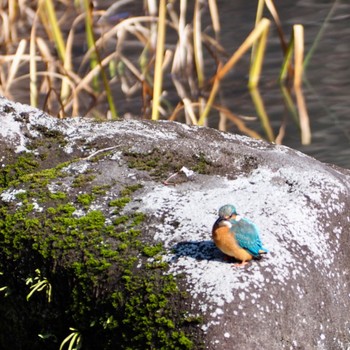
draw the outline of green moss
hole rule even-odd
[[[129,217],[125,215],[121,216],[115,219],[113,223],[116,225],[124,224],[128,222],[129,221]]]
[[[123,209],[126,205],[127,204],[131,201],[131,198],[129,197],[124,197],[122,198],[118,198],[110,201],[108,205],[111,207],[115,207],[119,209]]]
[[[91,182],[96,176],[92,174],[80,174],[76,176],[71,186],[74,188],[84,188],[86,185],[91,183]]]
[[[100,195],[104,195],[108,192],[106,191],[112,186],[108,185],[102,185],[100,186],[93,186],[91,192],[93,193],[91,194]]]
[[[67,197],[65,193],[60,191],[59,192],[51,193],[49,194],[49,198],[52,199],[65,199]]]
[[[134,168],[141,170],[148,171],[152,177],[159,179],[165,177],[169,172],[173,172],[182,167],[181,163],[182,160],[174,157],[172,153],[155,148],[153,151],[146,154],[142,154],[129,152],[125,152],[124,155],[127,159],[129,167]]]
[[[123,337],[125,342],[132,348],[136,349],[140,348],[169,349],[194,349],[194,344],[181,330],[177,330],[174,321],[173,309],[169,308],[169,299],[172,294],[178,292],[177,286],[174,277],[168,275],[161,277],[154,275],[147,275],[146,278],[133,278],[127,275],[124,278],[126,288],[129,296],[125,306],[126,317],[123,323]],[[146,291],[146,293],[140,293],[141,290]]]
[[[77,197],[77,202],[81,204],[85,207],[89,207],[93,200],[94,200],[95,196],[93,194],[83,193],[84,194],[79,194]]]
[[[129,167],[147,171],[153,178],[165,180],[171,174],[179,171],[184,166],[200,174],[207,174],[211,171],[212,172],[214,166],[211,161],[208,160],[203,153],[195,154],[191,157],[183,157],[175,156],[172,152],[155,148],[150,152],[145,154],[141,153],[125,152],[124,155],[128,162]]]
[[[17,162],[13,164],[9,164],[4,167],[0,167],[0,190],[6,188],[14,181],[18,179],[25,174],[31,173],[37,169],[39,165],[33,154],[29,153],[24,153],[18,157]]]
[[[163,251],[163,247],[161,243],[156,244],[158,245],[150,246],[145,246],[143,249],[143,254],[149,257],[153,257],[158,254],[162,251]]]
[[[137,184],[133,185],[127,186],[123,189],[122,190],[120,194],[124,197],[129,196],[133,193],[139,189],[141,189],[143,186],[140,184]]]
[[[200,155],[194,157],[196,163],[192,168],[192,170],[201,174],[208,174],[209,172],[209,170],[212,164],[209,160],[206,159],[204,154],[202,153],[198,154]]]
[[[36,125],[35,127],[45,138],[50,140],[51,143],[53,139],[59,146],[64,147],[67,143],[67,142],[63,133],[57,130],[50,129],[42,125]],[[34,145],[32,146],[36,146],[38,145]]]
[[[94,174],[75,177],[76,191],[84,190],[83,195],[59,191],[53,194],[47,187],[53,180],[57,185],[66,175],[61,170],[65,163],[53,169],[37,171],[35,162],[27,161],[28,169],[21,174],[15,165],[6,170],[3,185],[19,185],[27,190],[19,195],[22,205],[18,207],[4,205],[0,209],[0,271],[9,271],[3,278],[7,293],[6,301],[0,304],[0,328],[11,335],[11,324],[15,325],[15,336],[19,348],[46,349],[58,349],[52,339],[64,339],[70,326],[78,328],[82,335],[85,349],[190,349],[195,347],[186,332],[187,326],[176,305],[183,297],[177,287],[175,278],[166,274],[167,265],[156,257],[164,249],[160,243],[154,246],[142,243],[140,225],[145,219],[145,214],[140,212],[120,214],[120,210],[131,201],[131,194],[142,187],[137,183],[120,189],[120,197],[114,199],[107,204],[117,209],[113,223],[109,222],[102,211],[96,210],[77,215],[77,208],[90,206],[92,201],[105,194],[108,187],[95,187],[88,191],[87,183],[94,179]],[[38,268],[52,285],[52,301],[49,305],[44,295],[39,293],[27,303],[28,286],[23,282]],[[142,257],[153,257],[154,262],[144,262],[145,268],[137,268]],[[38,334],[52,334],[44,344],[38,341]],[[0,347],[9,348],[10,342],[0,337]],[[33,203],[45,203],[40,211],[35,210]]]

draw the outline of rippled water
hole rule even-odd
[[[295,122],[290,114],[286,109],[280,88],[274,83],[278,76],[282,58],[277,35],[275,30],[270,31],[269,42],[263,72],[263,77],[260,90],[275,136],[284,120],[287,124],[286,131],[283,144],[300,150],[322,161],[336,164],[350,169],[350,37],[350,1],[303,0],[295,1],[275,0],[286,36],[289,40],[292,25],[299,23],[304,25],[305,35],[306,55],[328,14],[333,9],[332,15],[327,25],[319,43],[306,70],[306,80],[303,86],[304,95],[307,107],[312,135],[311,145],[301,146],[300,134]],[[254,19],[255,1],[237,1],[231,2],[221,1],[220,14],[222,25],[222,40],[224,48],[231,47],[234,51],[249,32]],[[257,115],[249,93],[236,79],[231,81],[225,81],[224,97],[225,101],[232,111],[245,115]],[[247,125],[257,130],[263,135],[264,131],[258,120]],[[241,71],[233,72],[232,77],[246,72],[243,62]],[[235,132],[235,127],[230,129]]]

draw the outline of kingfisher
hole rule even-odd
[[[261,254],[265,254],[269,251],[263,246],[259,236],[259,231],[256,225],[247,219],[238,215],[235,206],[228,204],[221,207],[218,213],[219,217],[213,225],[212,233],[212,237],[216,246],[225,254],[242,262],[233,265],[236,266],[244,266],[248,264],[248,261],[261,258]]]

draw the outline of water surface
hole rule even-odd
[[[305,38],[306,54],[310,49],[327,16],[333,11],[322,36],[307,67],[303,90],[309,117],[312,136],[311,145],[302,145],[299,130],[295,121],[286,108],[281,91],[276,83],[282,60],[281,50],[276,30],[271,30],[269,38],[269,46],[267,50],[260,90],[274,134],[277,135],[282,123],[286,122],[286,131],[282,143],[291,147],[302,151],[322,161],[339,165],[346,168],[350,168],[350,30],[350,1],[304,0],[296,1],[276,0],[276,4],[286,36],[289,40],[292,24],[302,24],[305,29]],[[256,1],[219,1],[222,26],[222,43],[225,48],[232,47],[232,51],[239,46],[251,29],[251,25],[254,21]],[[242,67],[242,71],[236,71],[232,73],[232,77],[242,75],[241,83],[234,79],[225,82],[225,87],[224,91],[225,101],[232,111],[245,115],[257,115],[249,93],[244,87],[244,82],[246,71],[244,61],[237,68]],[[264,131],[259,120],[247,124],[264,135]],[[236,132],[235,126],[230,131]]]

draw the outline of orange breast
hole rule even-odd
[[[212,237],[215,244],[223,253],[227,255],[235,258],[241,261],[248,261],[252,259],[252,255],[238,245],[234,235],[227,226],[214,225],[212,232]]]

